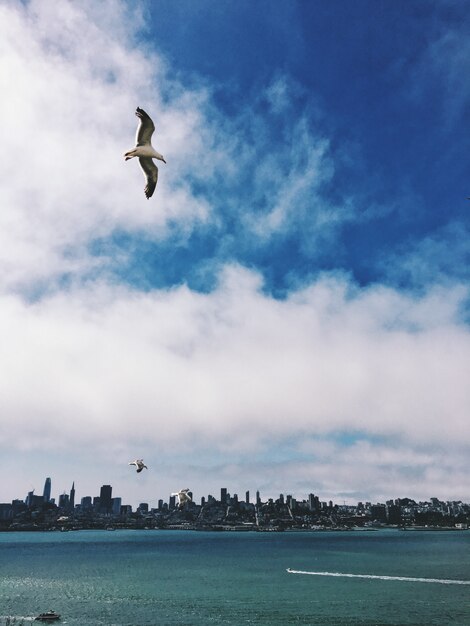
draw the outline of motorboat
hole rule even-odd
[[[56,621],[60,619],[60,614],[57,613],[51,610],[48,611],[44,613],[42,613],[35,618],[35,621],[39,621],[48,622]]]

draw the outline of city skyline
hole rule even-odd
[[[467,131],[470,100],[470,2],[299,0],[273,3],[269,0],[154,0],[62,0],[6,0],[0,3],[0,39],[2,47],[0,122],[4,163],[0,171],[0,472],[9,479],[2,488],[7,501],[33,489],[38,476],[48,476],[68,490],[75,479],[77,493],[93,493],[97,478],[118,490],[124,502],[135,502],[188,487],[207,495],[223,485],[238,494],[251,485],[273,498],[287,486],[300,497],[312,491],[337,502],[382,501],[397,494],[468,501],[470,466],[470,201],[470,138]],[[147,201],[138,162],[123,160],[135,134],[137,105],[155,120],[154,144],[165,157],[155,194]],[[128,462],[142,457],[148,469],[137,475]],[[24,166],[18,167],[18,145],[27,146]]]
[[[229,493],[227,487],[220,487],[218,495],[201,496],[199,503],[190,489],[184,489],[185,497],[179,498],[177,493],[171,493],[167,499],[159,498],[155,506],[142,501],[136,507],[124,502],[119,495],[113,495],[113,485],[102,485],[98,496],[85,496],[75,503],[75,483],[68,493],[61,494],[56,503],[54,498],[48,499],[51,480],[46,478],[42,497],[29,491],[25,500],[16,499],[9,503],[0,503],[0,531],[60,531],[94,529],[143,529],[237,531],[268,531],[282,532],[288,530],[373,530],[384,527],[406,530],[427,530],[431,529],[467,531],[470,525],[470,504],[460,501],[443,501],[435,497],[417,502],[405,496],[381,502],[359,502],[349,505],[323,500],[312,492],[302,500],[288,493],[280,493],[277,498],[263,498],[258,490],[252,498],[249,489],[242,497]]]
[[[171,493],[165,494],[159,494],[155,497],[144,500],[127,502],[118,494],[113,496],[113,485],[103,484],[99,487],[99,496],[88,493],[79,497],[75,501],[75,481],[73,481],[70,490],[65,489],[58,493],[57,497],[51,496],[52,490],[52,481],[50,477],[46,477],[42,494],[34,494],[34,489],[28,492],[24,499],[18,497],[11,500],[22,500],[29,506],[43,502],[50,502],[61,508],[73,509],[75,505],[93,507],[98,501],[100,506],[109,512],[113,510],[112,501],[119,500],[119,506],[129,506],[136,510],[142,503],[151,504],[166,502],[171,508],[175,508],[177,504],[176,498]],[[226,487],[220,487],[213,493],[199,493],[190,489],[191,498],[194,503],[200,505],[213,498],[223,504],[232,499],[241,502],[256,504],[261,504],[270,501],[282,501],[291,499],[301,502],[310,502],[313,497],[317,504],[331,504],[354,507],[364,503],[360,500],[355,502],[349,501],[333,502],[333,500],[324,498],[319,494],[315,495],[314,490],[303,494],[297,494],[289,490],[284,490],[274,495],[266,495],[261,493],[259,489],[254,490],[246,489],[240,492],[231,491]],[[381,501],[377,500],[376,505],[394,501],[398,498],[414,500],[418,502],[430,502],[434,500],[444,502],[467,502],[460,499],[438,498],[431,496],[419,498],[410,498],[406,494],[398,496],[396,494]],[[366,499],[363,501],[369,505],[373,502]],[[7,502],[2,502],[2,494],[0,494],[0,503],[7,504]]]

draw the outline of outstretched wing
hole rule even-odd
[[[137,107],[135,114],[139,118],[140,122],[137,129],[136,138],[136,145],[141,146],[150,143],[152,135],[155,129],[154,123],[148,114],[141,108]]]
[[[153,194],[157,183],[158,177],[158,169],[151,157],[139,157],[139,162],[142,169],[145,175],[147,183],[144,190],[146,198],[149,199]]]

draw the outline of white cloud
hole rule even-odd
[[[4,412],[2,438],[17,446],[30,437],[32,445],[41,445],[40,433],[49,433],[66,441],[102,437],[175,442],[186,432],[217,442],[226,437],[279,438],[304,431],[322,433],[353,427],[381,434],[399,434],[417,442],[470,442],[467,416],[470,399],[466,377],[470,358],[470,334],[457,318],[462,294],[440,290],[417,300],[383,288],[354,293],[346,283],[328,278],[280,302],[260,293],[258,276],[235,266],[227,270],[219,288],[210,294],[199,294],[183,288],[146,294],[104,285],[57,294],[29,304],[14,296],[2,297],[1,318],[3,360],[0,373],[0,385]],[[139,416],[139,429],[136,433],[133,416]]]
[[[122,20],[123,4],[115,2],[107,3],[107,11],[114,18],[100,25],[103,6],[89,3],[58,3],[30,2],[27,7],[12,3],[1,7],[2,66],[0,72],[0,87],[4,96],[0,104],[3,151],[8,156],[1,171],[0,280],[4,286],[15,286],[64,273],[86,271],[93,261],[86,253],[86,246],[92,238],[109,236],[115,229],[152,233],[156,238],[164,234],[167,220],[183,220],[187,224],[207,218],[209,208],[205,202],[191,195],[184,175],[189,169],[188,154],[198,153],[205,138],[212,135],[199,110],[204,99],[203,93],[185,93],[169,78],[165,64],[155,53],[140,51],[129,43],[139,20],[131,15],[125,28]],[[143,194],[144,178],[136,162],[123,163],[122,153],[133,145],[137,120],[132,114],[137,104],[149,107],[157,122],[157,145],[172,166],[162,170],[157,195],[148,203]],[[163,93],[152,86],[162,83],[170,94],[164,103]]]
[[[341,279],[326,278],[280,302],[262,294],[260,276],[238,267],[226,268],[219,287],[210,294],[198,294],[185,287],[146,294],[103,284],[52,295],[30,304],[13,295],[0,298],[2,428],[0,446],[30,455],[53,446],[80,456],[95,452],[105,475],[110,461],[113,465],[142,448],[155,466],[174,449],[180,455],[174,469],[162,468],[162,484],[192,464],[192,480],[207,473],[198,486],[214,489],[212,472],[205,457],[245,458],[246,472],[237,476],[233,468],[219,474],[239,485],[249,468],[256,468],[257,483],[272,491],[285,478],[284,488],[303,491],[312,480],[326,494],[345,492],[395,493],[407,483],[415,496],[421,487],[430,491],[456,493],[461,485],[462,463],[447,467],[438,460],[452,459],[460,448],[470,445],[468,373],[470,364],[470,332],[458,319],[462,293],[442,289],[421,298],[408,297],[383,287],[362,292]],[[396,437],[402,442],[394,454],[392,448],[364,443],[348,450],[312,448],[312,462],[275,463],[277,445],[290,438],[327,436],[342,431],[359,431],[373,436]],[[263,452],[274,457],[262,472],[256,459]],[[87,485],[97,473],[84,469],[82,479]],[[436,445],[447,452],[434,456]]]

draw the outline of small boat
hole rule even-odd
[[[35,618],[35,621],[39,621],[50,622],[55,621],[60,619],[60,614],[57,613],[51,610],[44,613],[42,613]]]

